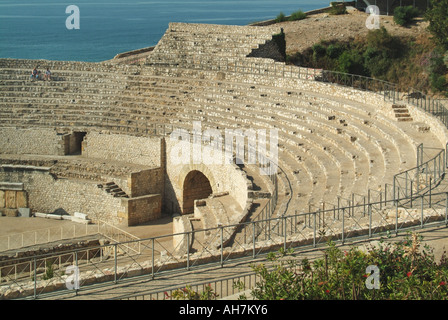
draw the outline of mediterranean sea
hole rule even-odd
[[[258,21],[273,19],[281,12],[288,15],[297,10],[307,11],[329,6],[329,0],[221,0],[170,1],[120,0],[73,0],[69,1],[59,0],[0,0],[0,58],[37,59],[98,62],[110,59],[119,53],[156,45],[167,29],[169,22],[203,23],[212,24],[245,25]],[[79,29],[67,29],[66,20],[72,15],[65,10],[70,4],[79,7]]]

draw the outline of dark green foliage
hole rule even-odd
[[[323,45],[318,43],[312,46],[313,54],[313,60],[315,60],[315,61],[325,56],[326,54],[326,49]]]
[[[334,243],[330,241],[323,257],[311,262],[306,259],[299,261],[293,258],[288,258],[283,251],[278,255],[270,255],[270,259],[274,262],[274,267],[271,269],[262,264],[252,267],[261,279],[251,293],[254,298],[261,300],[389,300],[448,300],[448,262],[444,255],[439,263],[435,261],[431,248],[421,245],[422,238],[417,234],[411,234],[406,240],[392,244],[387,244],[381,241],[375,246],[370,246],[365,250],[361,250],[356,247],[346,251],[342,251],[336,247]],[[367,270],[367,266],[375,266],[379,272],[378,286],[374,288],[368,288],[368,283],[372,284],[373,280]]]
[[[431,74],[430,78],[431,82],[431,85],[434,90],[442,92],[447,90],[447,84],[446,77],[445,75]]]
[[[356,50],[353,50],[349,51],[345,51],[339,56],[338,61],[338,71],[345,73],[364,75],[366,74],[365,69],[363,63],[363,57]]]
[[[327,55],[330,59],[338,59],[341,54],[343,53],[344,49],[342,45],[336,44],[331,44],[327,47],[326,51]]]
[[[286,42],[285,33],[283,32],[280,33],[273,36],[273,39],[276,43],[278,47],[280,52],[284,58],[285,60],[286,58]]]
[[[431,85],[434,90],[442,92],[447,90],[446,73],[447,75],[448,70],[447,66],[445,62],[445,58],[446,52],[445,55],[440,47],[432,52],[429,65],[429,69],[430,79]]]
[[[307,17],[306,13],[300,10],[297,11],[292,13],[288,20],[291,21],[303,20],[304,19]]]
[[[425,18],[429,23],[428,29],[433,36],[437,44],[441,46],[446,50],[448,50],[448,0],[432,0],[430,8],[425,14]]]
[[[287,21],[285,14],[282,12],[280,12],[277,16],[275,20],[276,23],[278,23],[282,22]]]
[[[399,40],[390,35],[384,27],[377,30],[373,30],[368,33],[366,47],[363,54],[364,62],[364,67],[367,69],[370,76],[386,79],[386,76],[392,65],[395,59],[400,58],[404,44]]]
[[[413,7],[414,6],[406,6],[402,7],[399,7],[395,8],[394,13],[394,22],[402,26],[406,26],[412,22],[414,18],[419,16],[419,11],[418,9]]]
[[[330,3],[331,7],[329,11],[330,15],[337,15],[346,14],[347,12],[345,5],[340,5],[336,2],[332,2]]]

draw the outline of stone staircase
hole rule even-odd
[[[412,122],[413,120],[413,119],[410,114],[406,105],[398,105],[394,104],[392,106],[395,116],[399,122]]]
[[[99,188],[104,188],[105,191],[110,194],[114,197],[125,198],[129,198],[125,191],[124,191],[114,182],[107,182],[104,186],[102,185],[98,185]]]

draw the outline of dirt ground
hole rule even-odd
[[[370,15],[356,10],[349,9],[348,14],[335,16],[325,13],[313,15],[303,20],[290,22],[279,23],[278,25],[282,27],[286,35],[287,53],[288,54],[303,50],[322,40],[342,40],[346,41],[367,34],[369,30],[365,24]],[[416,19],[415,23],[407,27],[400,26],[395,23],[392,16],[379,16],[380,26],[384,26],[390,34],[401,36],[414,36],[418,34],[431,34],[426,30],[428,23],[421,18]]]
[[[72,226],[76,226],[76,230],[84,230],[85,226],[78,223],[66,220],[58,220],[35,217],[26,218],[24,217],[0,217],[0,242],[3,236],[5,236],[27,232],[34,232],[34,231],[50,229],[54,230],[62,227],[66,230],[69,230]],[[164,217],[159,220],[142,224],[138,226],[126,227],[120,226],[121,229],[142,239],[152,237],[172,234],[172,217]],[[89,230],[89,234],[94,233],[99,227],[95,224],[86,225]]]

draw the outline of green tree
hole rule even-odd
[[[365,71],[363,62],[363,58],[356,50],[352,50],[350,51],[345,51],[339,56],[338,61],[338,71],[343,73],[347,73],[361,75],[365,75]]]
[[[418,9],[413,7],[414,6],[407,6],[403,7],[399,7],[395,8],[394,13],[394,21],[398,24],[402,26],[405,26],[409,24],[413,21],[413,19],[419,15],[419,11]]]
[[[425,15],[426,20],[429,22],[428,30],[432,33],[434,39],[438,44],[442,46],[447,50],[448,48],[448,0],[431,0],[430,8],[427,11]]]

